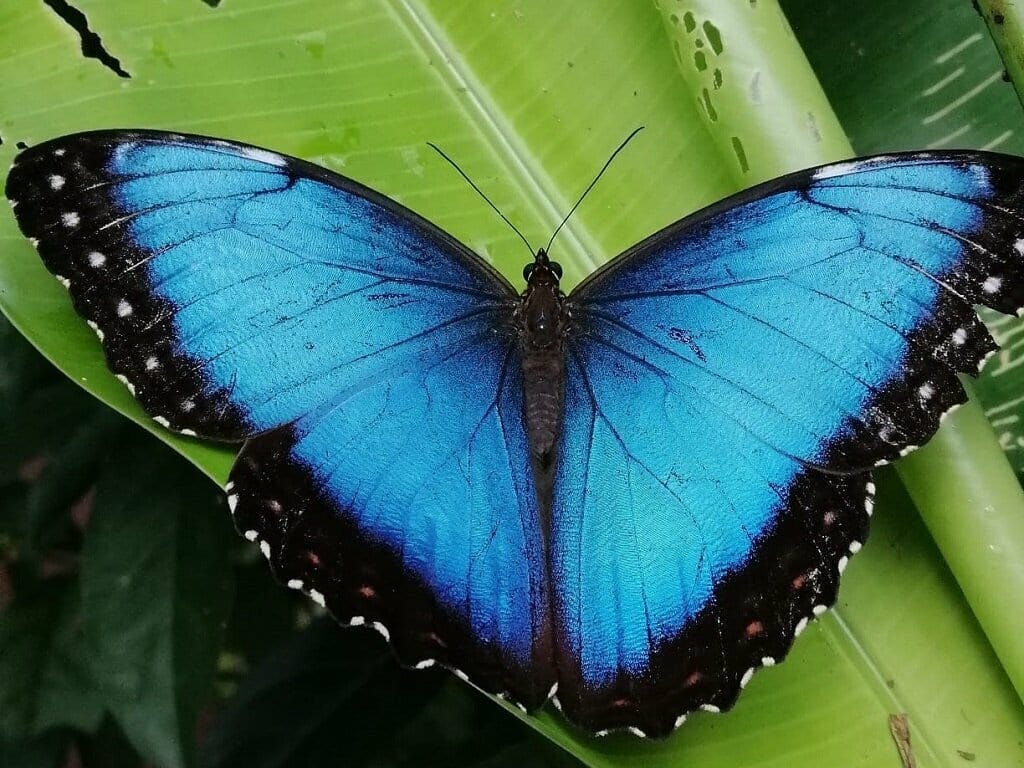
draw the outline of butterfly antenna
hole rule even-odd
[[[644,129],[644,126],[639,126],[628,135],[612,153],[606,162],[567,214],[556,228],[546,246],[545,252],[549,252],[552,244],[556,236],[601,177],[615,158],[625,147],[640,131]]]
[[[479,195],[519,237],[527,247],[532,258],[536,252],[522,233],[515,226],[497,207],[486,195],[450,157],[436,145],[431,142],[426,143],[452,166]]]

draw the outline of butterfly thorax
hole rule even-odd
[[[560,266],[550,260],[542,249],[524,271],[527,286],[521,297],[517,316],[523,374],[524,418],[536,470],[541,476],[537,478],[539,487],[549,486],[553,464],[554,451],[561,428],[564,397],[564,338],[568,322],[563,293],[559,290]]]

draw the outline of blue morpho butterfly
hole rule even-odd
[[[160,424],[184,434],[245,443],[226,488],[238,528],[259,544],[278,578],[324,605],[343,623],[377,626],[407,666],[445,665],[532,711],[553,695],[569,720],[592,731],[626,727],[648,735],[665,735],[693,709],[728,709],[755,669],[781,660],[806,623],[834,602],[840,574],[867,534],[872,498],[871,469],[930,439],[943,414],[966,398],[956,374],[975,371],[994,346],[973,305],[1011,312],[1024,304],[1024,160],[992,153],[936,152],[875,157],[796,173],[753,188],[671,225],[623,253],[566,295],[559,291],[560,268],[541,250],[527,267],[524,294],[457,240],[396,203],[323,168],[261,149],[214,139],[146,131],[107,131],[59,137],[20,154],[5,186],[20,225],[101,339],[110,366]]]

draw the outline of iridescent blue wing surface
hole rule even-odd
[[[507,324],[515,294],[509,284],[469,250],[414,214],[364,187],[313,165],[253,147],[198,137],[135,130],[69,135],[20,154],[5,188],[23,232],[34,240],[48,268],[68,286],[76,308],[100,335],[109,365],[160,423],[187,434],[247,443],[231,474],[229,497],[240,530],[259,543],[280,579],[325,604],[343,623],[369,623],[389,635],[402,661],[423,666],[435,660],[465,672],[479,685],[533,706],[543,700],[552,682],[550,636],[536,500],[521,417],[520,367],[517,346]]]
[[[571,719],[593,729],[632,727],[649,734],[665,734],[691,709],[727,709],[755,668],[780,661],[808,620],[834,603],[840,573],[867,534],[871,503],[870,469],[929,439],[946,411],[966,399],[956,374],[974,373],[994,346],[973,305],[1011,312],[1024,305],[1022,192],[1024,161],[1003,156],[962,152],[879,157],[790,175],[713,206],[647,239],[586,280],[569,297],[574,327],[567,354],[565,419],[555,478],[550,557],[561,705]]]

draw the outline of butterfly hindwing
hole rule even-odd
[[[482,327],[479,336],[456,342],[428,365],[399,377],[387,378],[330,407],[247,443],[232,473],[229,496],[238,527],[260,543],[280,580],[315,597],[344,624],[372,624],[389,637],[398,655],[407,665],[424,666],[437,661],[466,674],[479,686],[533,708],[543,703],[552,684],[550,622],[536,497],[530,470],[519,463],[529,454],[522,422],[522,387],[518,353],[514,345],[495,343],[492,332]]]
[[[63,137],[20,154],[5,188],[23,232],[34,240],[48,268],[68,286],[78,310],[100,334],[109,364],[132,388],[149,414],[181,431],[234,442],[249,438],[231,476],[229,496],[240,530],[260,544],[281,580],[306,591],[346,622],[362,620],[388,632],[401,659],[408,664],[445,663],[487,689],[536,707],[551,687],[550,635],[533,480],[520,417],[522,391],[517,347],[507,325],[514,294],[509,283],[459,243],[404,208],[348,180],[301,161],[252,147],[212,139],[141,131],[109,131]]]
[[[839,573],[866,534],[871,499],[870,469],[929,439],[943,414],[965,398],[956,374],[973,373],[994,345],[972,308],[977,303],[1012,312],[1024,303],[1021,161],[993,155],[947,153],[885,157],[805,172],[766,184],[672,226],[630,250],[569,294],[576,335],[568,342],[565,420],[555,483],[552,564],[561,705],[573,719],[595,729],[631,726],[654,735],[669,731],[678,717],[703,705],[717,710],[731,705],[751,668],[781,660],[806,620],[834,602]]]

